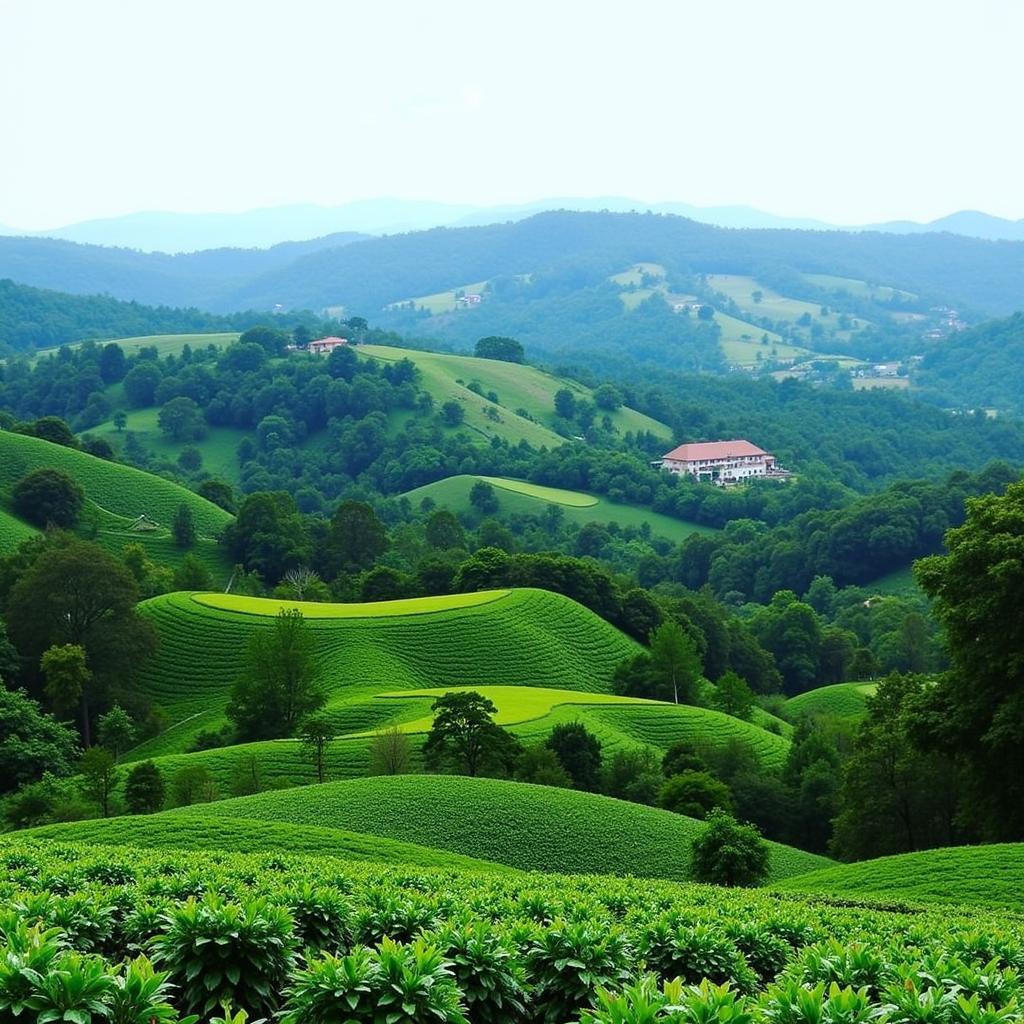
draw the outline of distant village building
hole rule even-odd
[[[711,482],[723,486],[740,483],[753,478],[784,478],[790,476],[789,472],[778,467],[774,456],[746,440],[736,440],[683,444],[670,451],[657,463],[663,470],[677,474],[687,474],[699,480]]]
[[[327,356],[336,348],[342,346],[346,346],[348,343],[347,339],[332,336],[316,340],[310,341],[308,345],[308,351],[313,354]]]
[[[480,305],[482,301],[482,295],[475,293],[461,295],[456,297],[456,306],[470,307]]]
[[[873,369],[876,376],[881,377],[895,377],[899,375],[900,367],[900,363],[896,362],[888,362],[874,365]]]

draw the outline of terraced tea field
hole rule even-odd
[[[361,607],[355,616],[343,613],[309,618],[308,625],[317,646],[318,681],[329,694],[328,712],[345,714],[345,706],[378,693],[438,686],[520,685],[543,686],[597,693],[608,692],[616,665],[640,649],[636,643],[576,602],[546,591],[523,589],[448,599],[427,598],[392,606]],[[247,642],[254,629],[268,628],[281,602],[242,598],[237,611],[225,606],[239,601],[206,595],[168,594],[143,603],[139,609],[158,629],[161,645],[140,676],[139,688],[167,710],[177,727],[134,752],[136,757],[185,751],[197,732],[222,721],[229,688],[240,671]]]
[[[994,844],[985,846],[938,849],[881,858],[857,863],[835,866],[787,880],[779,884],[782,889],[851,899],[898,900],[927,904],[965,903],[973,906],[1024,914],[1024,844]]]
[[[24,541],[38,535],[39,531],[29,524],[24,522],[9,512],[0,507],[0,557],[10,553]]]
[[[591,873],[630,873],[640,877],[685,880],[689,873],[689,846],[703,825],[682,815],[587,793],[490,779],[449,776],[392,776],[354,780],[268,793],[164,812],[159,818],[263,820],[337,828],[402,840],[528,870]],[[772,843],[771,876],[774,881],[828,865],[827,859]]]
[[[604,498],[582,492],[547,487],[507,478],[458,475],[441,480],[410,491],[404,494],[416,508],[424,498],[429,498],[438,506],[460,514],[474,512],[469,496],[473,486],[480,479],[494,485],[499,506],[499,515],[542,515],[550,505],[555,505],[562,511],[564,521],[582,526],[592,522],[638,528],[648,525],[652,533],[678,543],[695,532],[710,535],[719,532],[713,528],[676,519],[640,506],[616,503]]]
[[[875,692],[876,683],[841,683],[822,687],[800,694],[787,700],[785,706],[786,713],[792,721],[797,721],[802,715],[826,715],[857,719],[864,717],[867,710],[866,699]]]
[[[464,427],[459,428],[488,441],[494,436],[505,437],[514,443],[524,439],[538,447],[556,447],[566,440],[555,432],[554,395],[560,388],[568,388],[579,398],[590,398],[592,390],[577,383],[559,378],[531,366],[466,356],[433,353],[382,346],[359,346],[360,355],[384,361],[412,360],[421,371],[420,386],[431,393],[438,407],[450,400],[458,401],[465,411]],[[624,407],[609,414],[616,429],[622,432],[648,431],[669,441],[672,433],[667,426],[637,411]],[[498,395],[498,405],[484,397],[489,391]],[[478,382],[484,394],[480,395],[467,386]],[[517,410],[525,411],[531,419],[518,414]]]

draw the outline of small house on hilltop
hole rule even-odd
[[[329,355],[335,348],[348,345],[348,339],[332,336],[308,342],[308,351],[313,354],[322,355]]]
[[[746,440],[738,439],[726,441],[691,443],[678,446],[656,463],[665,471],[677,474],[686,474],[702,481],[712,482],[719,486],[733,485],[754,478],[785,478],[790,475],[788,471],[779,467],[774,456]]]

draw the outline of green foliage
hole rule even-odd
[[[77,757],[77,738],[74,733],[51,716],[42,712],[41,708],[22,691],[12,691],[0,687],[0,792],[8,792],[28,783],[40,780],[46,770],[60,776],[70,774]]]
[[[126,779],[124,796],[127,809],[131,814],[151,814],[162,810],[167,793],[161,772],[151,760],[137,763],[129,772]]]
[[[523,363],[525,359],[523,346],[513,338],[494,336],[481,338],[476,342],[474,353],[476,357],[499,360],[514,363]]]
[[[437,769],[451,764],[458,773],[475,776],[494,762],[494,755],[500,746],[505,731],[494,724],[493,716],[497,709],[491,700],[473,691],[448,692],[435,700],[430,708],[435,717],[423,749],[427,762]]]
[[[744,720],[750,719],[754,705],[754,694],[745,680],[738,676],[735,672],[729,671],[717,680],[714,701],[714,705],[718,710]]]
[[[109,817],[111,810],[111,801],[119,776],[114,755],[102,746],[94,746],[87,749],[83,755],[79,764],[79,770],[84,794],[98,805],[103,817]]]
[[[237,1004],[249,1012],[268,1012],[276,1005],[294,961],[291,921],[287,912],[262,898],[251,898],[240,904],[230,903],[215,895],[208,895],[201,900],[191,899],[163,915],[164,929],[153,941],[154,960],[167,970],[170,980],[179,987],[183,1008],[206,1015],[218,1006]]]
[[[650,637],[650,651],[651,667],[660,690],[669,693],[674,703],[692,703],[702,668],[700,655],[694,640],[678,623],[667,621],[656,628]]]
[[[250,639],[242,671],[233,687],[227,713],[245,738],[252,739],[292,735],[302,720],[325,703],[325,696],[314,684],[313,643],[303,615],[298,609],[281,609],[271,628],[255,632]]]
[[[658,803],[661,808],[699,820],[707,818],[714,809],[729,811],[733,808],[729,787],[705,771],[685,770],[679,774],[673,775],[664,782],[658,793]]]
[[[15,484],[11,493],[12,508],[20,516],[41,528],[51,525],[61,528],[71,528],[78,520],[84,504],[84,494],[82,488],[68,474],[57,469],[42,468],[32,471]]]
[[[546,741],[546,746],[555,753],[561,766],[571,778],[574,786],[578,789],[596,791],[600,785],[602,758],[602,746],[600,740],[590,732],[582,723],[571,722],[556,726]]]
[[[133,719],[116,703],[109,711],[99,717],[97,724],[97,736],[99,743],[108,749],[116,759],[133,744],[136,736],[136,729]]]
[[[769,872],[769,848],[755,827],[748,824],[739,824],[726,811],[715,809],[708,814],[706,829],[692,844],[692,864],[694,877],[702,881],[729,886],[760,884]]]

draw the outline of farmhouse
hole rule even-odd
[[[736,440],[683,444],[670,451],[657,463],[663,470],[677,474],[687,474],[701,481],[708,481],[723,486],[739,483],[751,478],[783,478],[789,476],[788,472],[778,467],[774,456],[745,440]]]
[[[329,355],[336,348],[340,346],[346,346],[348,343],[347,339],[332,336],[308,342],[308,351],[313,354],[322,355]]]

